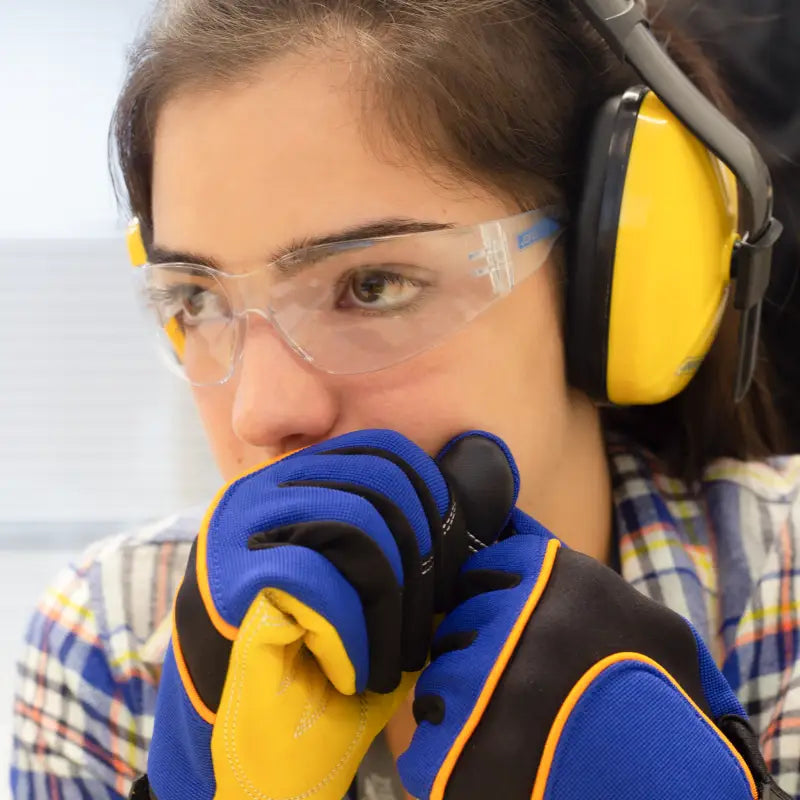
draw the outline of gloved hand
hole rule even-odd
[[[372,738],[381,730],[427,660],[434,612],[445,609],[459,568],[468,555],[462,511],[435,462],[407,439],[390,431],[361,431],[319,444],[244,475],[223,489],[208,509],[175,602],[172,636],[161,676],[147,775],[135,785],[132,797],[154,797],[158,800],[268,798],[342,799]]]
[[[414,710],[418,726],[408,751],[399,759],[398,768],[407,791],[420,800],[650,800],[790,798],[772,782],[741,706],[698,635],[684,618],[639,593],[608,567],[569,549],[528,515],[515,508],[504,531],[481,531],[484,540],[500,539],[469,558],[459,578],[460,603],[439,626],[432,645],[432,661],[417,681]],[[486,476],[501,494],[516,497],[516,486],[512,491]]]

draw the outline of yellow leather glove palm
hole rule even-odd
[[[398,688],[386,695],[368,691],[355,695],[352,670],[346,669],[347,657],[334,630],[318,630],[320,618],[309,619],[308,609],[300,609],[292,596],[268,590],[260,594],[247,612],[231,652],[229,672],[210,741],[219,800],[250,797],[292,798],[311,797],[342,799],[365,752],[412,687],[418,673],[405,673]],[[269,785],[268,796],[262,792]]]

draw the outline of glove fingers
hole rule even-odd
[[[367,687],[378,692],[391,691],[398,683],[401,672],[419,669],[425,662],[429,645],[435,584],[431,561],[433,539],[442,539],[443,514],[450,509],[447,485],[433,460],[411,441],[391,431],[363,431],[315,445],[238,479],[221,496],[199,537],[201,554],[200,585],[206,579],[210,615],[216,628],[231,639],[257,593],[266,586],[260,560],[252,559],[253,551],[291,542],[323,554],[342,572],[360,595],[368,630],[371,660]]]
[[[364,430],[350,433],[312,446],[301,452],[298,456],[308,453],[363,454],[379,456],[395,464],[404,471],[417,491],[424,506],[430,523],[445,516],[448,508],[449,496],[447,485],[433,459],[418,446],[399,433],[389,430]]]
[[[396,465],[384,459],[369,455],[353,455],[343,458],[339,455],[318,455],[292,461],[277,473],[281,487],[313,486],[351,493],[364,499],[372,505],[391,531],[401,557],[403,573],[403,621],[401,633],[401,668],[405,671],[416,671],[424,666],[429,649],[434,602],[434,561],[431,546],[431,535],[424,509],[414,488],[402,470]]]
[[[377,455],[351,455],[346,458],[333,454],[324,454],[309,456],[299,455],[273,467],[274,479],[279,486],[303,485],[323,485],[333,484],[336,488],[357,493],[365,489],[386,499],[404,516],[406,523],[412,530],[417,548],[423,558],[431,553],[431,532],[422,498],[407,476],[410,469],[404,470],[395,463]],[[425,486],[422,493],[431,495]]]
[[[447,607],[449,583],[446,576],[454,574],[466,557],[466,547],[459,509],[440,470],[432,459],[420,448],[401,435],[392,431],[364,431],[346,435],[309,449],[314,452],[324,452],[353,456],[358,454],[377,456],[395,465],[403,471],[419,497],[427,518],[434,555],[436,578],[434,582],[435,609],[441,611]]]
[[[369,668],[366,687],[379,692],[392,691],[399,683],[401,671],[401,642],[403,599],[402,569],[400,556],[393,538],[384,521],[371,504],[354,495],[313,487],[297,487],[281,491],[296,493],[296,497],[283,502],[284,520],[298,519],[252,536],[248,546],[252,552],[239,579],[239,588],[245,598],[264,586],[288,589],[288,573],[282,576],[283,583],[278,585],[281,551],[288,546],[302,547],[324,558],[350,585],[360,599],[369,645]],[[317,609],[305,599],[316,576],[308,574],[301,577],[309,584],[305,587],[297,584],[291,591],[303,602]],[[327,504],[319,513],[327,518],[314,519],[314,495],[324,495]],[[336,494],[338,509],[333,513],[331,494]],[[242,604],[237,595],[237,606]]]
[[[405,673],[422,669],[427,659],[431,635],[431,621],[434,611],[434,563],[427,520],[411,485],[401,471],[386,461],[368,456],[351,456],[350,459],[366,459],[374,464],[373,479],[365,477],[362,483],[347,483],[343,481],[323,480],[315,476],[314,472],[332,471],[315,468],[308,480],[285,482],[282,486],[312,486],[350,493],[367,501],[378,513],[392,533],[403,564],[403,597],[402,625],[400,632],[401,668]],[[383,493],[387,471],[394,491]],[[343,460],[336,456],[331,456],[330,460]],[[397,499],[403,505],[396,505],[393,498]],[[318,457],[315,461],[322,462],[324,457]]]
[[[394,582],[402,584],[402,561],[393,537],[384,522],[369,503],[345,493],[336,494],[316,487],[265,488],[254,475],[240,481],[227,497],[228,505],[235,505],[237,512],[228,514],[222,505],[212,517],[206,530],[201,530],[198,539],[198,559],[206,558],[209,589],[216,608],[225,623],[237,628],[256,595],[266,584],[258,580],[263,558],[254,558],[251,538],[257,535],[262,545],[286,541],[273,534],[273,529],[287,528],[297,524],[334,522],[354,526],[376,542],[382,558],[394,574]],[[230,581],[231,569],[238,578],[235,582]],[[314,549],[314,542],[310,540],[306,544]]]

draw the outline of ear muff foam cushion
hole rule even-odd
[[[589,143],[585,165],[586,175],[572,237],[569,257],[566,299],[566,329],[565,334],[569,379],[572,384],[588,393],[594,400],[608,401],[607,390],[608,339],[611,296],[619,220],[628,162],[638,111],[647,89],[637,88],[606,101],[598,112]]]

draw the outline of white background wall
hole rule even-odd
[[[148,4],[145,0],[0,0],[0,799],[8,797],[7,768],[14,655],[34,601],[59,566],[93,538],[111,533],[123,526],[207,500],[219,483],[185,386],[162,369],[147,342],[133,301],[121,232],[106,168],[106,133],[110,114],[122,76],[125,51]]]
[[[109,115],[122,77],[125,50],[149,4],[148,0],[0,0],[0,238],[35,237],[95,237],[113,232],[116,218],[105,165],[105,142]]]
[[[44,532],[55,523],[69,524],[78,537],[82,527],[100,531],[104,524],[155,516],[204,499],[218,483],[184,384],[162,371],[143,332],[133,299],[118,215],[110,185],[106,160],[108,120],[124,73],[124,54],[150,4],[147,0],[0,0],[0,547],[14,538],[19,522]]]

